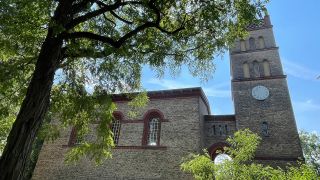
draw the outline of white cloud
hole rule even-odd
[[[300,112],[315,111],[320,111],[320,104],[314,102],[313,100],[309,99],[308,100],[302,101],[293,101],[293,106],[295,110]]]
[[[320,73],[310,68],[306,67],[302,65],[291,61],[283,60],[284,70],[286,73],[287,74],[297,78],[308,80],[316,80],[318,76],[319,78]]]
[[[231,96],[231,90],[227,89],[223,89],[209,88],[203,88],[204,92],[205,92],[206,96],[213,97],[228,98],[232,97]]]
[[[160,86],[165,89],[175,89],[184,88],[195,87],[194,85],[182,83],[173,80],[161,79],[152,78],[148,80],[147,83],[156,85]]]
[[[231,92],[230,88],[228,88],[229,83],[219,83],[211,87],[202,87],[204,92],[206,96],[211,97],[230,98],[231,96]],[[165,79],[160,79],[152,78],[148,80],[147,83],[156,85],[160,86],[165,89],[177,89],[182,88],[199,87],[199,85],[190,83],[184,83],[177,81]]]

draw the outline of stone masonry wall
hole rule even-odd
[[[206,148],[210,148],[213,144],[221,142],[225,142],[225,141],[228,137],[233,135],[236,130],[235,122],[233,121],[206,121],[205,124],[204,135],[205,133],[205,146]],[[220,133],[219,126],[221,126],[221,131],[222,129],[221,135]],[[227,125],[227,131],[226,133],[225,125]],[[215,126],[215,132],[214,134],[213,126]]]
[[[288,162],[293,162],[298,158],[302,157],[302,151],[296,125],[287,83],[283,70],[278,49],[276,45],[272,27],[268,16],[267,21],[270,26],[251,30],[248,37],[245,40],[245,50],[240,48],[241,45],[240,40],[236,41],[234,46],[230,53],[232,81],[232,96],[234,101],[237,129],[248,128],[262,136],[262,140],[256,153],[256,157],[259,162],[264,162],[270,165],[284,165]],[[265,86],[269,91],[269,97],[264,100],[257,100],[252,97],[252,89],[257,86]],[[270,71],[270,76],[264,75],[264,68],[263,64],[264,60],[268,60]],[[250,78],[244,78],[244,63],[248,63]],[[262,133],[263,123],[267,123],[269,136]],[[255,38],[256,49],[250,49],[250,38]],[[263,37],[265,43],[265,47],[259,47],[259,37]],[[257,73],[253,73],[254,69],[260,71],[260,77]],[[258,66],[252,62],[258,61]]]
[[[240,129],[245,128],[249,128],[255,132],[262,136],[261,130],[262,122],[268,122],[269,126],[269,137],[263,137],[263,140],[258,149],[257,156],[276,157],[301,157],[302,155],[299,138],[291,104],[289,93],[287,87],[286,79],[271,79],[269,80],[239,82],[234,82],[233,86],[234,92],[234,98],[236,103],[236,117]],[[251,95],[251,89],[258,85],[263,85],[269,89],[270,93],[269,98],[263,101],[256,101]]]
[[[110,180],[119,179],[192,179],[191,176],[180,171],[180,167],[181,159],[192,152],[199,152],[201,143],[200,138],[201,134],[199,108],[200,97],[187,97],[185,98],[176,98],[151,100],[146,108],[142,109],[138,119],[142,119],[145,112],[150,109],[156,109],[161,111],[168,122],[161,122],[160,144],[161,148],[155,148],[149,149],[141,146],[143,131],[143,123],[126,123],[121,125],[121,129],[119,142],[119,146],[127,146],[129,148],[113,149],[113,158],[105,161],[101,166],[96,166],[86,159],[84,159],[76,165],[64,165],[64,154],[70,149],[67,146],[70,134],[70,130],[63,133],[61,137],[53,143],[45,143],[40,154],[39,159],[32,179],[106,179]],[[128,107],[124,101],[118,104],[118,111],[122,112],[125,116],[124,120],[130,120],[127,115]],[[130,146],[135,147],[133,150]]]

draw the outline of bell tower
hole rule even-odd
[[[234,104],[236,123],[237,129],[241,129],[248,128],[261,136],[262,140],[260,145],[256,153],[256,160],[265,163],[278,165],[282,165],[289,162],[294,162],[303,157],[296,124],[290,98],[286,77],[283,71],[278,49],[276,45],[271,22],[269,16],[266,16],[257,23],[248,27],[249,35],[246,39],[237,40],[230,52],[232,84],[232,93]]]

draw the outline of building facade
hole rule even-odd
[[[114,114],[116,120],[112,126],[117,146],[113,150],[113,158],[105,161],[101,166],[96,166],[86,159],[81,160],[77,165],[64,165],[64,155],[76,142],[74,130],[65,131],[58,140],[53,143],[47,143],[43,145],[34,174],[33,179],[162,179],[192,179],[191,175],[180,171],[181,160],[189,154],[200,152],[206,148],[214,159],[217,150],[227,146],[225,139],[239,129],[248,128],[262,136],[262,141],[256,153],[255,160],[261,163],[281,166],[287,163],[295,163],[298,159],[303,157],[287,84],[286,77],[283,72],[278,50],[275,41],[269,16],[266,16],[260,23],[249,27],[249,35],[247,39],[236,41],[234,46],[230,50],[232,96],[234,103],[235,115],[211,115],[209,103],[201,88],[191,88],[148,92],[150,101],[146,107],[140,110],[140,113],[136,119],[131,119],[127,116],[129,109],[127,104],[128,100],[123,95],[116,95],[112,98],[119,108]]]

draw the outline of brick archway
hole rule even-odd
[[[208,152],[211,157],[212,160],[214,160],[218,154],[217,151],[222,151],[222,152],[224,151],[224,147],[230,147],[230,145],[228,143],[224,142],[220,142],[216,143],[212,145],[208,148]]]

